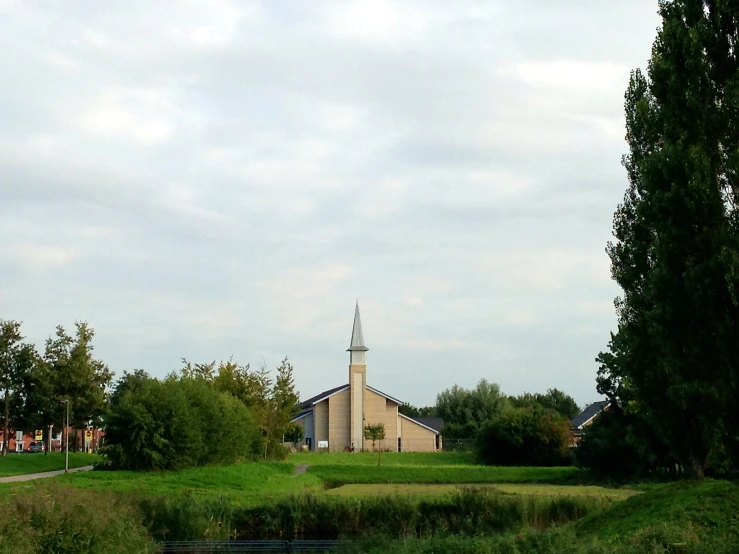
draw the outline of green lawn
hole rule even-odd
[[[209,466],[178,471],[142,473],[119,471],[97,471],[60,476],[56,479],[59,484],[70,484],[76,487],[130,492],[147,496],[166,496],[190,493],[198,497],[225,497],[239,505],[250,505],[268,499],[308,491],[317,492],[323,490],[323,485],[319,478],[311,475],[294,476],[294,465],[289,463],[272,463],[245,462],[228,466]]]
[[[474,465],[475,461],[472,453],[460,452],[418,453],[406,452],[408,453],[389,452],[381,454],[381,466],[465,466]],[[289,456],[288,461],[295,464],[301,464],[313,466],[335,465],[346,466],[377,466],[378,454],[370,452],[346,453],[294,453]]]
[[[41,453],[27,454],[10,453],[7,457],[0,457],[0,477],[37,473],[49,471],[62,470],[65,468],[65,455],[62,453],[50,453],[47,455]],[[94,464],[102,459],[97,455],[73,452],[69,452],[69,467],[74,468]]]
[[[559,467],[549,468],[527,467],[465,466],[381,466],[315,465],[308,468],[308,474],[319,478],[332,488],[347,484],[415,483],[436,484],[474,484],[497,483],[538,483],[563,484],[575,481],[579,470],[572,467]]]

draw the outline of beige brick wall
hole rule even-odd
[[[385,431],[386,437],[382,444],[382,448],[397,452],[397,404],[366,388],[365,399],[365,425],[381,423],[385,424]],[[365,441],[365,450],[372,450],[371,441]],[[376,450],[381,447],[379,443],[375,445]]]
[[[314,439],[314,449],[317,450],[319,441],[325,441],[329,440],[329,403],[327,399],[314,405],[315,431],[316,435]],[[331,447],[331,443],[329,443],[329,448]]]
[[[328,431],[329,449],[333,452],[341,452],[350,442],[350,390],[345,390],[328,398],[329,408],[329,416]]]
[[[405,418],[399,417],[401,424],[402,450],[405,452],[432,452],[436,451],[436,433],[429,430],[416,423]]]
[[[361,450],[363,446],[363,419],[365,398],[366,376],[366,365],[361,365],[355,364],[349,366],[350,402],[350,433],[349,442],[354,444],[356,450]]]

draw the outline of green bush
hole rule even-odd
[[[134,470],[169,470],[214,463],[228,463],[259,456],[260,434],[247,408],[243,403],[227,393],[219,392],[200,379],[171,377],[163,381],[138,376],[135,385],[126,387],[111,402],[110,413],[106,420],[105,446],[101,450],[110,468]]]
[[[481,462],[488,465],[515,466],[552,466],[569,465],[572,461],[569,452],[570,429],[568,421],[555,411],[543,408],[537,405],[531,405],[523,407],[508,409],[497,418],[484,422],[476,438],[476,454]]]

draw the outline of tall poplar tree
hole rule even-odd
[[[600,354],[599,390],[622,401],[622,405],[646,420],[668,443],[676,458],[696,477],[701,478],[715,453],[725,447],[735,450],[739,419],[734,406],[739,383],[739,219],[739,66],[736,49],[739,38],[739,4],[718,0],[661,0],[658,7],[662,20],[647,72],[633,71],[625,97],[628,154],[622,159],[630,182],[625,197],[614,216],[614,241],[608,245],[613,277],[623,289],[623,296],[617,299],[618,331],[609,343],[609,351]]]

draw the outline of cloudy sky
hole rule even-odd
[[[96,351],[116,373],[140,367],[159,377],[180,366],[182,356],[197,361],[229,358],[273,367],[289,355],[303,398],[347,381],[348,348],[355,300],[359,299],[367,345],[369,384],[414,404],[432,404],[438,391],[453,385],[472,387],[481,377],[499,383],[510,394],[559,387],[583,403],[595,400],[595,358],[616,323],[611,299],[618,294],[604,249],[611,232],[612,214],[627,185],[620,158],[625,151],[622,106],[630,69],[646,65],[658,21],[656,0],[600,0],[238,1],[127,2],[0,0],[0,297],[0,318],[21,320],[28,339],[41,345],[56,325],[87,319],[97,332]]]

